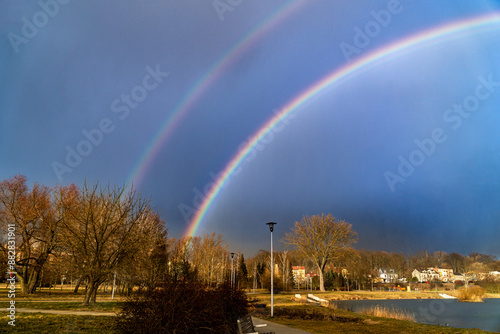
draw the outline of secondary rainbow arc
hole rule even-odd
[[[334,86],[340,84],[346,80],[374,67],[383,62],[387,61],[392,57],[403,55],[415,49],[433,45],[437,43],[464,37],[476,33],[480,33],[495,30],[500,30],[500,13],[495,12],[486,15],[478,16],[442,25],[410,36],[373,51],[362,57],[340,68],[336,69],[294,97],[274,116],[267,121],[236,154],[228,163],[196,211],[186,231],[185,236],[194,236],[209,209],[232,174],[256,145],[277,125],[291,113],[301,108]]]
[[[148,144],[129,174],[126,181],[127,187],[138,187],[142,182],[148,170],[159,153],[161,149],[172,135],[180,122],[189,112],[193,106],[203,95],[215,81],[218,78],[246,51],[275,27],[291,16],[301,8],[307,4],[308,0],[293,0],[280,7],[271,14],[237,42],[208,69],[196,82],[177,104],[167,118],[163,122]]]

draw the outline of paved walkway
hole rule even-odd
[[[269,321],[254,317],[252,317],[254,325],[263,324],[267,324],[267,326],[258,328],[255,329],[257,329],[259,333],[271,332],[275,332],[277,334],[311,334],[313,333],[309,332],[303,330],[297,329]]]

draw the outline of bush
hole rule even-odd
[[[134,297],[126,302],[116,321],[116,329],[121,333],[174,333],[178,334],[233,333],[237,331],[237,320],[248,312],[248,302],[244,291],[232,288],[227,283],[215,288],[209,288],[198,283],[178,282],[170,282],[164,284],[159,288]]]
[[[483,301],[484,297],[486,296],[486,292],[485,291],[482,287],[478,286],[474,286],[469,288],[464,287],[459,289],[458,292],[457,296],[459,300],[460,301],[479,302]]]

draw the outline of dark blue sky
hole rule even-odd
[[[457,33],[385,58],[382,62],[331,88],[295,112],[281,130],[266,140],[223,189],[202,221],[199,234],[215,231],[223,234],[233,250],[242,250],[249,255],[261,248],[268,248],[269,234],[265,222],[277,221],[276,240],[304,215],[328,213],[352,223],[360,238],[356,247],[392,251],[442,250],[467,254],[475,250],[500,256],[500,138],[498,134],[500,97],[500,4],[496,1],[457,2],[453,1],[292,1],[240,0],[147,1],[0,0],[0,179],[22,173],[32,181],[48,185],[93,182],[124,184],[156,135],[181,102],[218,62],[246,37],[273,17],[280,19],[259,33],[229,59],[185,113],[153,159],[139,187],[161,213],[172,236],[180,237],[190,223],[179,209],[180,204],[196,208],[198,191],[202,193],[214,174],[223,170],[242,144],[288,102],[329,73],[394,42],[452,22],[498,13],[498,22]],[[80,150],[88,155],[66,161],[68,152]],[[287,6],[298,8],[288,14],[274,15]],[[373,28],[365,40],[357,32]]]

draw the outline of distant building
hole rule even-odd
[[[500,279],[500,271],[490,271],[489,274],[490,276],[499,277]]]
[[[475,274],[475,278],[480,281],[483,280],[484,280],[488,277],[488,273],[486,272],[478,272],[476,273]]]
[[[453,281],[453,270],[451,269],[432,268],[428,268],[433,270],[439,274],[439,280],[444,283],[451,282]]]
[[[398,281],[398,274],[394,272],[396,271],[394,269],[390,269],[380,268],[378,271],[378,273],[380,280],[383,283],[394,283]]]
[[[433,280],[439,280],[440,278],[440,274],[434,270],[430,268],[431,269],[415,269],[412,273],[412,277],[416,277],[419,283],[425,282],[430,282]]]
[[[308,278],[312,278],[318,276],[316,273],[307,273],[304,275]]]
[[[453,276],[454,280],[452,281],[456,282],[460,281],[465,282],[465,278],[463,274],[457,273],[453,273]]]
[[[294,280],[299,285],[305,282],[306,275],[305,268],[304,266],[292,266],[292,272]]]

